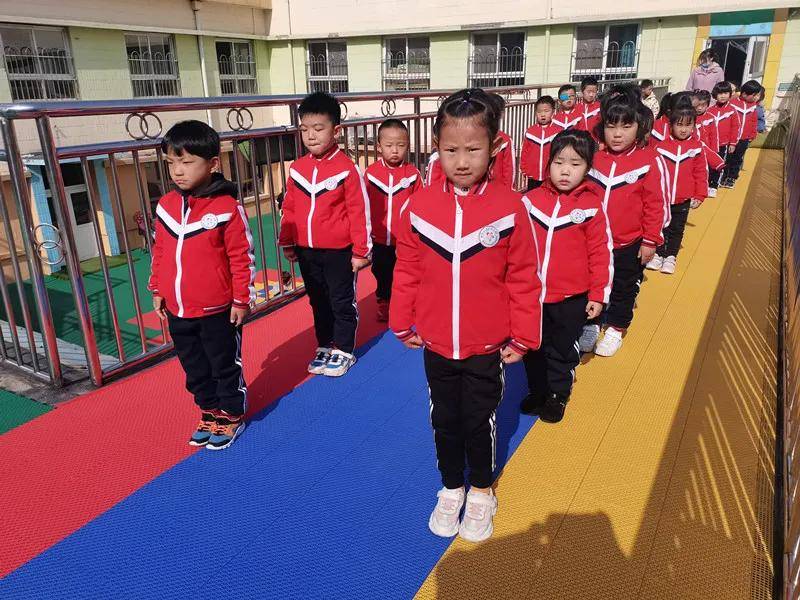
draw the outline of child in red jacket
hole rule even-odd
[[[690,209],[697,208],[708,195],[708,169],[702,142],[694,137],[695,132],[696,110],[691,108],[680,108],[672,111],[670,116],[671,132],[669,138],[656,145],[656,150],[663,159],[667,167],[670,193],[670,220],[663,232],[664,241],[647,265],[648,269],[672,275],[675,271],[677,255],[679,251]]]
[[[289,171],[282,215],[279,242],[287,259],[298,262],[312,309],[318,347],[308,367],[309,373],[336,377],[344,375],[355,362],[354,352],[358,315],[355,299],[355,274],[369,264],[372,248],[370,216],[370,206],[361,172],[339,148],[336,139],[340,131],[340,107],[338,101],[327,93],[317,92],[306,97],[298,108],[302,141],[309,153],[294,161]]]
[[[558,110],[553,118],[553,122],[563,130],[578,126],[582,120],[582,112],[576,104],[577,102],[576,89],[574,85],[570,84],[565,84],[560,87],[558,91]]]
[[[739,139],[740,123],[739,115],[730,101],[734,87],[728,82],[722,82],[715,85],[711,93],[715,101],[706,113],[715,118],[716,135],[719,145],[719,154],[727,164],[735,150]],[[713,183],[713,187],[730,187],[729,183],[725,178],[724,171],[722,171],[719,178]]]
[[[527,179],[527,191],[539,188],[546,178],[547,166],[549,164],[550,146],[557,133],[562,132],[562,128],[552,123],[553,115],[555,111],[555,100],[550,96],[541,96],[535,103],[534,107],[536,119],[536,123],[527,129],[523,143],[521,157],[521,171]]]
[[[498,135],[500,116],[490,96],[481,89],[465,89],[450,96],[440,106],[433,131],[440,153],[445,180],[412,196],[401,210],[389,327],[408,348],[424,348],[424,360],[431,401],[431,415],[438,465],[444,486],[438,493],[438,501],[428,521],[431,532],[447,538],[457,534],[469,541],[483,541],[492,535],[497,500],[492,491],[495,470],[496,410],[503,393],[504,364],[521,361],[526,352],[539,347],[541,322],[540,287],[532,225],[519,195],[489,178],[489,163],[503,141]],[[465,467],[469,467],[471,488],[465,496]],[[463,521],[458,520],[466,499]]]
[[[716,118],[709,111],[712,99],[710,92],[703,90],[698,90],[692,94],[692,103],[697,116],[694,138],[702,142],[705,157],[709,172],[708,185],[708,197],[716,197],[718,181],[725,162],[718,152],[719,143]]]
[[[555,423],[561,420],[572,389],[575,369],[580,361],[578,341],[587,318],[594,319],[600,315],[605,304],[609,302],[614,269],[612,259],[613,244],[602,201],[595,186],[587,182],[586,178],[595,150],[595,142],[586,131],[571,130],[558,134],[553,142],[548,168],[549,180],[524,198],[534,224],[544,299],[541,349],[526,353],[524,359],[530,392],[522,404],[522,412],[538,416],[545,422]]]
[[[399,119],[387,119],[379,126],[377,148],[380,158],[366,169],[365,176],[367,190],[370,200],[370,212],[373,247],[372,272],[377,282],[376,296],[378,307],[377,316],[378,320],[384,322],[388,321],[390,300],[394,266],[396,262],[395,243],[400,208],[409,196],[422,188],[422,178],[416,167],[406,162],[409,145],[409,134],[406,125]]]
[[[589,76],[581,79],[581,100],[577,105],[581,120],[576,127],[581,130],[587,131],[593,138],[597,123],[600,121],[600,103],[597,99],[599,88],[599,83],[595,77]]]
[[[236,185],[226,180],[218,173],[220,146],[219,135],[205,123],[198,121],[184,121],[173,126],[162,140],[161,146],[167,160],[170,175],[177,188],[160,199],[156,210],[155,239],[149,285],[155,311],[162,320],[166,319],[180,363],[186,374],[186,386],[201,411],[200,421],[188,444],[215,450],[227,448],[243,431],[245,424],[243,419],[247,406],[247,390],[242,371],[241,348],[242,324],[255,299],[254,282],[255,271],[252,240],[245,211],[236,199]]]
[[[723,187],[733,187],[739,175],[743,162],[745,153],[753,139],[757,136],[758,111],[758,104],[763,88],[757,80],[751,80],[744,83],[741,87],[741,92],[739,97],[730,100],[730,104],[736,111],[740,121],[737,141],[723,174]]]
[[[612,234],[614,249],[614,277],[609,304],[604,314],[606,328],[604,337],[597,343],[600,328],[598,322],[585,326],[579,347],[584,351],[594,350],[598,356],[613,356],[622,345],[622,337],[632,321],[634,304],[643,275],[644,267],[655,254],[655,250],[662,242],[662,230],[669,218],[668,184],[664,162],[652,148],[644,147],[646,127],[649,123],[649,113],[640,101],[638,86],[620,85],[614,87],[603,99],[601,111],[602,119],[597,132],[604,140],[604,149],[595,154],[588,178],[599,186]]]

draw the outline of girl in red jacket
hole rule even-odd
[[[527,191],[538,188],[547,179],[546,175],[549,161],[551,143],[557,134],[563,129],[552,122],[555,109],[555,100],[550,96],[541,96],[536,102],[534,107],[536,118],[536,124],[532,125],[526,132],[521,154],[521,171],[527,179]]]
[[[708,169],[702,142],[695,137],[696,110],[691,108],[680,108],[672,111],[670,116],[671,132],[669,138],[658,144],[655,149],[663,159],[667,167],[670,193],[670,220],[663,232],[664,241],[647,265],[647,269],[658,270],[667,274],[674,274],[676,265],[676,258],[679,251],[690,209],[697,208],[708,195]]]
[[[441,104],[433,130],[445,179],[413,195],[401,209],[390,314],[390,328],[408,348],[424,348],[424,360],[431,400],[431,417],[439,469],[444,487],[438,493],[438,502],[428,522],[432,533],[446,538],[457,534],[470,541],[486,540],[492,533],[497,501],[492,491],[495,467],[496,409],[503,395],[503,364],[521,361],[526,352],[539,347],[541,324],[541,288],[532,225],[519,195],[489,177],[489,166],[503,141],[498,135],[500,115],[490,95],[477,88],[454,93]],[[466,495],[464,471],[469,466],[471,488]],[[466,498],[463,520],[458,519]]]
[[[654,255],[656,247],[662,243],[662,230],[669,217],[667,194],[666,166],[653,149],[644,146],[646,119],[638,88],[628,85],[618,85],[603,98],[601,110],[602,119],[597,132],[604,140],[604,148],[595,155],[588,177],[599,186],[612,234],[614,250],[614,278],[609,302],[604,318],[607,326],[604,337],[598,343],[599,323],[593,323],[586,327],[580,341],[580,349],[602,356],[613,356],[622,345],[622,337],[632,321],[634,304],[643,275],[644,267]]]
[[[612,259],[613,244],[601,197],[595,186],[585,181],[595,150],[595,142],[587,131],[570,130],[558,134],[553,142],[548,166],[549,178],[543,185],[523,198],[534,223],[543,292],[542,346],[539,350],[527,353],[524,358],[530,393],[521,405],[522,412],[539,416],[545,422],[555,423],[562,419],[574,379],[574,371],[580,360],[578,341],[587,318],[597,318],[610,297],[614,269]]]

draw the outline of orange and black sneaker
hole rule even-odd
[[[205,410],[201,412],[201,419],[196,430],[192,435],[189,441],[189,445],[194,446],[204,446],[208,443],[210,438],[217,423],[215,411]]]
[[[221,450],[226,448],[232,444],[245,428],[245,422],[243,416],[230,415],[223,411],[219,411],[216,416],[216,423],[205,447],[210,450]]]

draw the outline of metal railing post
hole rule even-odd
[[[421,125],[419,116],[421,113],[421,100],[418,96],[413,99],[413,109],[416,116],[414,127],[414,134],[416,151],[415,154],[415,167],[419,170],[421,166],[421,162],[420,159],[422,150],[421,145]]]

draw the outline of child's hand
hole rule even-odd
[[[284,257],[288,260],[292,262],[297,261],[297,256],[294,247],[284,247],[283,250]]]
[[[696,198],[692,198],[690,201],[690,207],[691,209],[695,209],[699,207],[702,203],[702,200]]]
[[[729,153],[733,153],[735,151],[736,147],[736,146],[734,143],[733,145],[729,145],[728,148]]]
[[[353,256],[351,259],[352,271],[355,273],[364,268],[370,264],[370,260],[368,258],[364,258]]]
[[[504,364],[509,364],[518,362],[522,360],[523,355],[513,350],[507,345],[501,349],[501,359]]]
[[[153,298],[153,306],[156,313],[161,320],[166,320],[166,313],[164,305],[164,301],[163,297],[155,295]]]
[[[414,335],[403,342],[406,347],[412,349],[418,349],[423,347],[424,345],[423,341],[419,335],[415,333]]]
[[[603,304],[595,301],[589,301],[586,306],[586,312],[588,319],[594,319],[598,317],[601,313],[603,309]]]
[[[242,325],[250,310],[249,306],[242,307],[233,305],[231,309],[230,316],[230,322],[236,327]]]
[[[641,264],[646,264],[652,259],[655,254],[656,249],[652,247],[641,245],[638,255],[641,261]]]

